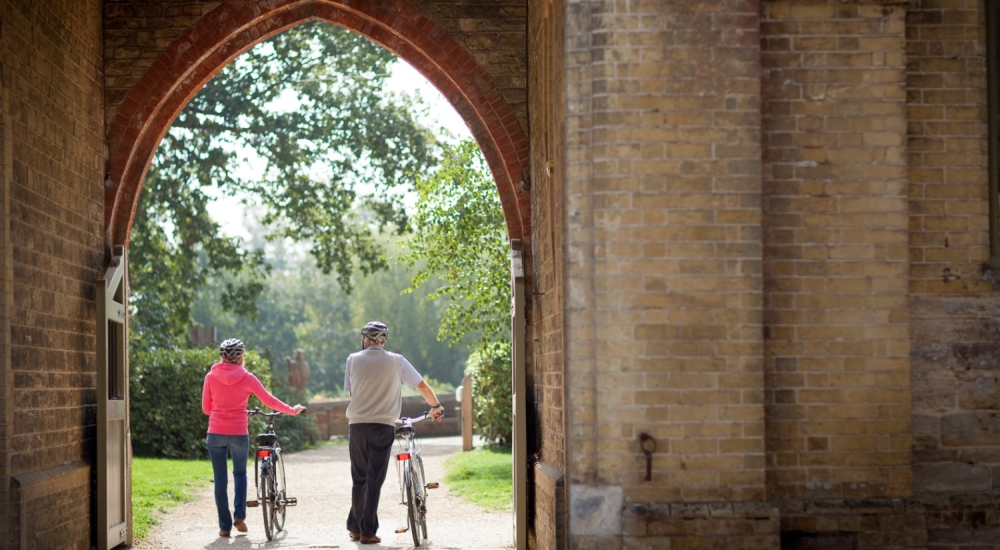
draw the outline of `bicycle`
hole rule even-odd
[[[247,501],[247,507],[262,507],[264,529],[268,541],[272,540],[274,535],[283,530],[287,507],[297,505],[297,498],[288,497],[285,479],[284,462],[281,457],[281,448],[273,426],[275,418],[284,414],[279,412],[265,413],[256,408],[252,410],[247,410],[248,417],[259,416],[268,418],[268,432],[256,436],[257,446],[255,454],[254,476],[257,493],[257,501]]]
[[[421,545],[421,539],[427,540],[426,513],[427,489],[436,489],[440,485],[435,482],[425,483],[425,478],[423,465],[415,439],[416,434],[412,424],[431,418],[430,412],[426,412],[422,415],[414,418],[404,417],[397,420],[396,424],[402,424],[396,431],[396,435],[403,438],[400,452],[396,453],[397,472],[400,480],[401,504],[407,507],[408,528],[396,529],[396,533],[403,533],[410,530],[416,548]]]

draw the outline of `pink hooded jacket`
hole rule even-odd
[[[291,415],[295,415],[295,410],[268,392],[254,375],[238,364],[217,363],[206,376],[203,391],[202,404],[203,412],[209,416],[208,433],[222,435],[248,435],[248,421],[246,411],[249,396],[252,392],[268,408]]]

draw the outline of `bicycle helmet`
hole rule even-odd
[[[240,359],[243,355],[245,350],[245,344],[240,340],[233,337],[222,342],[220,346],[220,357],[225,361],[231,363],[238,363]]]
[[[377,321],[371,321],[364,326],[361,331],[363,336],[367,337],[380,346],[384,344],[388,337],[389,329],[384,323]]]

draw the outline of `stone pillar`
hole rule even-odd
[[[571,0],[567,4],[566,41],[566,287],[569,527],[570,547],[660,544],[669,537],[708,547],[778,546],[776,512],[759,504],[765,499],[763,378],[759,18],[757,1],[664,1],[594,2]],[[645,431],[657,441],[649,478],[638,435]],[[685,528],[675,534],[656,530],[664,517]]]

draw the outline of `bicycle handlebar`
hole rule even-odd
[[[246,410],[247,416],[254,416],[275,417],[283,415],[287,415],[287,413],[277,412],[270,413],[266,413],[260,410],[259,407],[255,407],[255,409],[251,410]],[[305,414],[307,408],[303,408],[299,414]]]
[[[430,414],[430,411],[425,411],[422,415],[412,418],[402,417],[394,421],[397,424],[401,424],[406,425],[407,423],[411,425],[415,423],[430,419],[436,418]],[[442,413],[443,417],[443,410]]]

